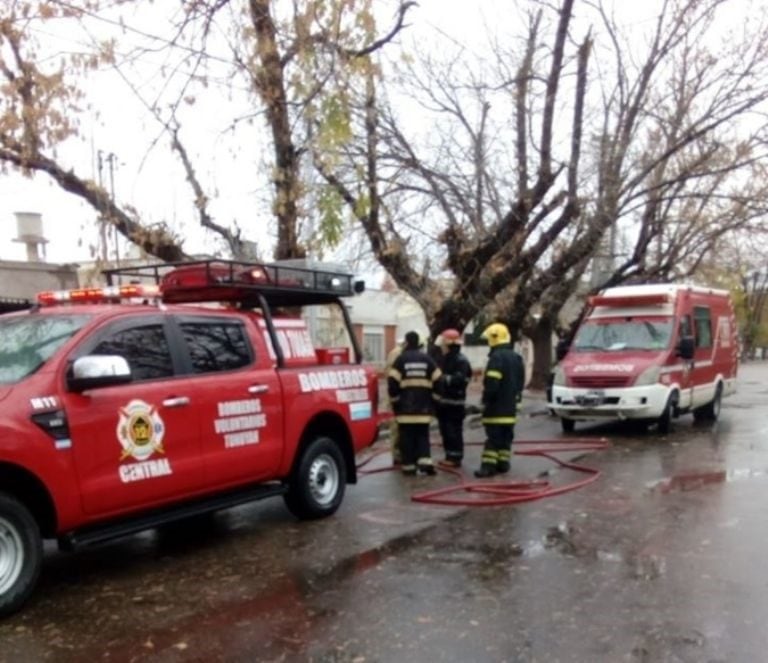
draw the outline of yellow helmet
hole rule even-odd
[[[482,333],[482,337],[486,338],[490,347],[494,347],[498,345],[511,342],[511,338],[509,330],[507,326],[501,323],[493,323],[486,328]]]

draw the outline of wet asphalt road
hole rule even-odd
[[[360,663],[378,661],[540,661],[719,662],[768,660],[768,453],[765,404],[768,393],[768,363],[742,366],[738,395],[725,401],[720,421],[714,426],[694,425],[690,416],[681,418],[666,438],[620,426],[579,427],[577,435],[609,436],[614,446],[579,461],[602,472],[597,481],[575,492],[516,506],[475,508],[422,505],[410,502],[411,492],[454,482],[451,476],[409,479],[391,472],[366,475],[349,492],[337,516],[311,524],[294,521],[280,501],[263,502],[68,555],[49,550],[36,594],[23,612],[0,623],[0,661],[311,661]],[[541,415],[527,418],[517,427],[520,439],[560,437],[558,421]],[[542,458],[515,457],[514,478],[534,478],[553,465]],[[552,471],[553,484],[571,480],[572,471]],[[470,448],[467,473],[476,465],[480,448]],[[468,440],[480,441],[480,428],[469,427]],[[365,467],[386,465],[384,454]]]

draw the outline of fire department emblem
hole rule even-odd
[[[140,400],[133,400],[119,411],[120,418],[117,427],[117,436],[123,450],[120,460],[132,457],[139,461],[147,460],[154,452],[164,453],[162,442],[165,431],[164,423],[154,407]]]

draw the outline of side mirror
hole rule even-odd
[[[130,383],[132,379],[130,366],[124,357],[117,355],[86,355],[75,360],[67,377],[67,385],[69,390],[75,392],[81,392],[88,389]]]
[[[570,344],[567,340],[562,339],[557,342],[555,350],[556,359],[559,361],[563,359],[569,350]]]
[[[677,356],[687,360],[694,358],[695,344],[694,337],[690,336],[682,336],[680,339],[676,349]]]

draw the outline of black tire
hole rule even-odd
[[[286,506],[299,519],[316,519],[333,515],[343,500],[346,484],[346,467],[341,451],[333,439],[323,436],[319,436],[311,441],[305,449],[289,482],[289,491],[284,498]]]
[[[562,431],[566,433],[570,433],[574,432],[575,428],[575,420],[563,417],[561,417],[561,423]]]
[[[39,526],[28,509],[19,501],[6,493],[0,493],[0,616],[5,616],[18,610],[29,597],[38,579],[42,561],[42,542]]]
[[[722,394],[722,385],[718,384],[712,401],[701,407],[694,410],[693,414],[696,421],[704,421],[715,422],[719,417],[721,408]]]
[[[670,396],[663,411],[656,421],[657,427],[657,432],[662,435],[666,435],[670,433],[672,428],[672,422],[673,412],[675,405],[675,400]]]

